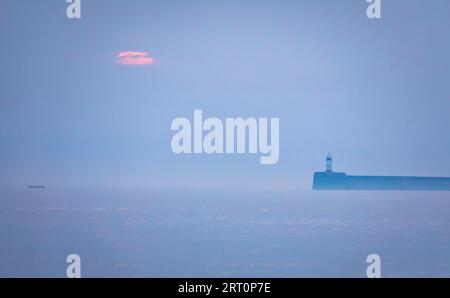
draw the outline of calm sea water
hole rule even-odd
[[[25,189],[1,189],[0,194],[0,276],[39,276],[64,277],[66,269],[65,257],[71,253],[80,254],[82,262],[82,275],[86,277],[108,276],[117,277],[297,277],[364,277],[366,270],[366,256],[372,253],[380,254],[382,261],[382,273],[383,277],[425,276],[450,277],[450,193],[429,192],[336,192],[290,191],[160,190],[68,189]]]

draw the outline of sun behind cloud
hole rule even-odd
[[[130,51],[123,51],[118,54],[116,63],[120,65],[151,65],[155,63],[155,59],[150,56],[148,52]]]

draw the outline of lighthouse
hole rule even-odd
[[[326,170],[323,172],[315,172],[313,179],[313,190],[343,190],[347,191],[352,190],[363,191],[382,191],[380,190],[399,191],[450,191],[450,177],[431,177],[409,176],[375,176],[363,175],[365,176],[348,175],[344,172],[333,172],[332,165],[333,159],[331,154],[328,154],[326,158]]]
[[[332,171],[332,164],[333,160],[331,154],[328,154],[326,160],[326,171],[327,173],[331,173]]]

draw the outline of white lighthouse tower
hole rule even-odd
[[[333,160],[331,154],[328,154],[326,160],[326,171],[327,173],[331,173],[332,171],[332,166]]]

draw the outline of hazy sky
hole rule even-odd
[[[185,187],[236,186],[311,188],[312,172],[323,169],[326,152],[334,153],[336,169],[356,174],[433,175],[450,176],[450,83],[450,2],[446,0],[419,1],[409,0],[383,1],[381,20],[369,20],[366,15],[366,0],[327,1],[323,0],[306,1],[154,1],[82,0],[82,20],[69,20],[66,16],[66,0],[39,1],[1,0],[0,5],[0,138],[0,184],[21,186],[31,184],[87,186],[172,186]],[[258,155],[174,155],[170,149],[171,121],[177,117],[193,118],[193,109],[202,109],[205,117],[280,117],[280,159],[277,165],[261,166]],[[123,51],[148,52],[154,63],[144,66],[119,65],[116,56]]]

